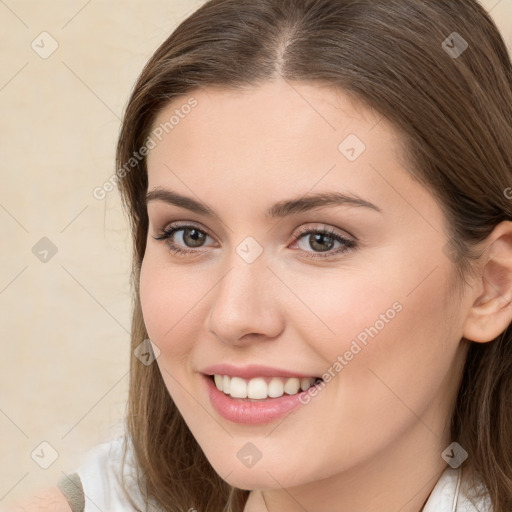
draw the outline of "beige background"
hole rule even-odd
[[[143,2],[115,0],[42,1],[0,0],[0,149],[1,161],[0,214],[1,255],[0,276],[0,307],[2,322],[2,355],[0,359],[0,508],[56,481],[78,463],[85,450],[119,432],[126,399],[128,376],[130,308],[130,239],[116,189],[103,200],[94,199],[91,191],[105,182],[114,172],[114,149],[122,112],[134,81],[150,55],[180,21],[202,4],[204,0],[156,0]],[[491,0],[483,2],[497,21],[510,48],[512,44],[512,0]],[[45,236],[57,250],[56,255],[34,254],[33,248]],[[37,465],[51,462],[52,450],[40,442],[48,442],[59,455],[47,470]],[[54,44],[59,44],[54,53],[42,59]]]

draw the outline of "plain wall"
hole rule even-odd
[[[204,0],[123,0],[37,1],[7,0],[0,2],[0,151],[1,157],[0,216],[1,243],[0,296],[2,335],[0,365],[0,508],[42,487],[53,485],[77,464],[86,450],[120,431],[126,401],[128,380],[130,309],[130,237],[116,188],[103,199],[95,199],[92,190],[103,185],[114,173],[114,151],[122,113],[133,85],[145,62],[179,22],[202,4]],[[499,25],[510,48],[512,44],[512,0],[483,1]],[[46,470],[42,466],[52,461],[53,449],[59,456]],[[48,56],[55,43],[58,48]]]

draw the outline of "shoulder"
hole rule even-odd
[[[94,446],[82,455],[82,459],[72,472],[66,475],[60,480],[55,488],[46,489],[26,501],[15,504],[15,508],[8,509],[4,512],[63,512],[109,510],[123,511],[134,510],[126,495],[139,507],[144,507],[144,500],[139,486],[140,482],[138,469],[135,460],[132,446],[128,439],[121,437]]]
[[[52,487],[41,491],[26,500],[17,502],[9,509],[5,512],[73,512],[64,494],[56,487]]]
[[[80,479],[85,508],[85,512],[101,510],[114,510],[118,511],[133,510],[130,499],[139,507],[143,507],[144,501],[140,485],[143,481],[135,459],[132,444],[128,437],[122,436],[95,446],[85,454],[79,466],[75,468],[75,473]]]
[[[474,485],[474,482],[469,483],[467,477],[463,478],[463,473],[460,467],[456,469],[447,466],[436,484],[422,511],[424,512],[492,512],[492,505],[487,490],[481,481],[478,485]]]

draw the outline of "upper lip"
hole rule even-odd
[[[225,375],[233,377],[233,376],[248,379],[259,377],[275,377],[302,378],[317,377],[313,374],[309,373],[310,374],[262,365],[256,365],[236,366],[225,363],[205,367],[200,372],[207,375]]]

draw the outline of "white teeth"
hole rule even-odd
[[[228,376],[223,376],[223,380],[222,391],[224,391],[224,393],[229,394],[230,392],[230,377]]]
[[[214,376],[215,383],[218,389],[221,391],[223,390],[223,376],[217,375]]]
[[[286,381],[286,382],[284,386],[284,390],[288,395],[296,394],[300,388],[300,380],[297,378],[291,378]]]
[[[281,397],[284,393],[284,384],[282,379],[278,378],[272,378],[268,386],[268,390],[267,392],[269,397],[274,398]]]
[[[278,377],[268,378],[258,377],[248,380],[238,377],[232,377],[225,375],[214,375],[215,384],[218,390],[230,395],[234,398],[246,398],[256,400],[261,399],[282,397],[284,393],[291,395],[297,394],[300,390],[305,391],[315,384],[316,378],[282,378]]]
[[[232,377],[230,383],[229,390],[230,388],[230,395],[235,398],[247,398],[247,384],[245,380],[241,378],[237,377]]]
[[[300,386],[303,391],[305,391],[311,387],[311,383],[309,378],[302,378],[300,382]]]
[[[267,398],[267,394],[268,386],[263,378],[254,378],[249,381],[247,388],[247,394],[250,398],[255,399],[263,399]]]

